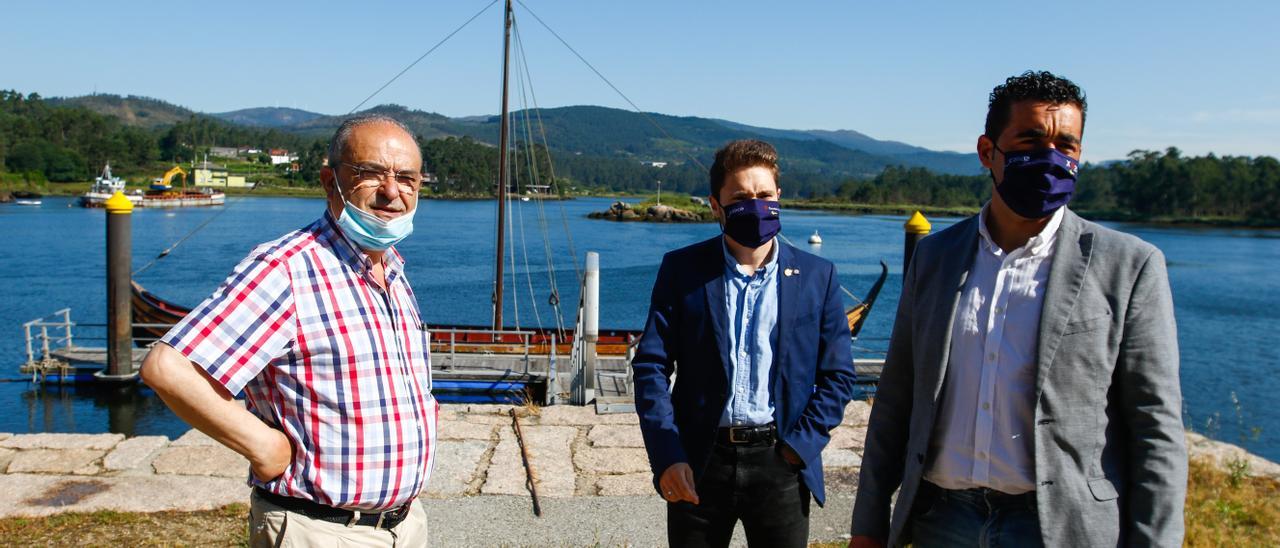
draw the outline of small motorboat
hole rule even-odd
[[[12,191],[13,204],[17,205],[38,206],[42,205],[42,194],[28,191]]]
[[[819,234],[817,230],[808,238],[808,243],[812,245],[822,245],[822,239]]]

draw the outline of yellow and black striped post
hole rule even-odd
[[[134,380],[137,375],[133,367],[132,353],[131,274],[131,216],[134,205],[122,192],[118,191],[104,203],[106,211],[107,261],[107,368],[105,374],[97,375],[100,380],[113,381]]]
[[[924,217],[920,211],[915,211],[913,215],[908,219],[904,225],[904,240],[903,279],[905,284],[906,275],[918,241],[931,233],[931,225],[928,220]]]

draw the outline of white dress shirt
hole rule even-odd
[[[1057,235],[1064,212],[1060,207],[1043,230],[1019,248],[1007,253],[994,243],[987,229],[989,203],[979,215],[979,240],[974,261],[955,310],[949,360],[930,446],[930,458],[924,478],[946,490],[985,487],[1013,495],[1035,490],[1035,475],[1033,437],[1035,403],[1036,357],[1040,319]]]

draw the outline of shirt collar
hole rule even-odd
[[[1061,225],[1066,207],[1059,207],[1052,215],[1049,221],[1041,232],[1029,239],[1020,249],[1026,249],[1032,256],[1039,256],[1047,254],[1056,239],[1056,234]],[[987,221],[990,205],[988,201],[979,212],[979,229],[980,241],[988,251],[994,252],[1000,250],[999,246],[995,244],[987,228]]]
[[[744,274],[738,267],[740,266],[736,259],[732,254],[722,236],[721,240],[724,259],[729,272],[739,276],[749,276],[752,274]],[[772,240],[772,248],[766,262],[757,272],[763,270],[766,275],[772,274],[776,269],[780,243],[779,243],[776,238]]]
[[[371,271],[373,264],[369,256],[343,233],[332,213],[326,208],[323,215],[322,222],[327,228],[334,253],[341,260],[362,274]],[[390,280],[402,271],[404,263],[403,258],[393,246],[383,254],[383,261],[386,277]]]

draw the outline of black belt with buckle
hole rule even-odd
[[[303,499],[276,494],[259,487],[254,487],[255,493],[263,499],[279,507],[316,519],[348,526],[359,525],[385,529],[392,529],[407,517],[412,503],[407,503],[399,507],[381,512],[363,512],[332,507]]]
[[[777,439],[777,433],[775,423],[765,425],[753,426],[741,426],[721,427],[717,429],[717,443],[724,445],[774,445]]]

